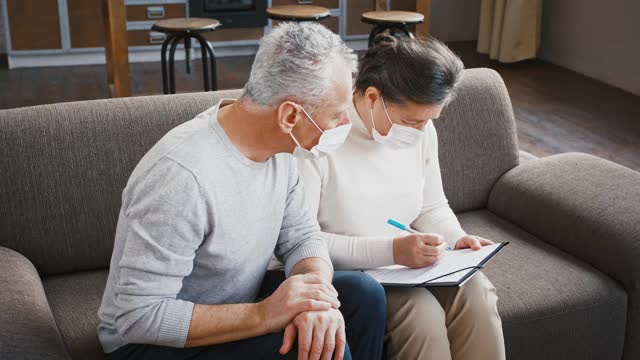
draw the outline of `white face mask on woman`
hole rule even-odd
[[[328,155],[336,151],[345,141],[351,129],[352,125],[351,123],[323,131],[301,105],[302,111],[313,124],[321,133],[321,134],[318,144],[309,150],[302,147],[291,132],[290,135],[296,144],[296,148],[294,149],[293,156],[300,158],[315,160]]]
[[[398,125],[392,122],[387,111],[382,95],[380,98],[385,113],[388,120],[391,125],[390,129],[386,136],[381,135],[376,129],[373,114],[373,106],[371,109],[372,133],[374,140],[393,149],[402,149],[411,147],[416,145],[420,139],[424,136],[424,132],[411,127]]]

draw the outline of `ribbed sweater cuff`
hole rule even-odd
[[[191,302],[180,300],[171,300],[167,302],[165,312],[159,329],[157,341],[159,345],[169,346],[179,348],[184,348],[188,335],[194,304]]]
[[[393,237],[376,237],[367,239],[367,246],[370,254],[371,263],[366,267],[371,268],[390,266],[395,264],[393,249]]]
[[[285,275],[288,277],[291,271],[296,264],[302,260],[309,258],[320,258],[323,260],[333,269],[333,266],[329,254],[328,250],[325,244],[321,241],[310,241],[296,249],[289,255],[285,261]]]

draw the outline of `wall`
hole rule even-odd
[[[610,0],[605,2],[600,0],[545,0],[543,9],[542,32],[540,58],[620,88],[640,96],[640,22],[637,18],[640,14],[640,0]]]
[[[443,41],[476,41],[478,36],[478,32],[481,0],[432,0],[431,5],[431,20],[430,31],[433,36]]]

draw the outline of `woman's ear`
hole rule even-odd
[[[285,101],[279,105],[276,111],[278,127],[286,134],[291,133],[294,126],[296,125],[299,118],[298,114],[299,114],[298,106],[294,103],[289,101]]]
[[[380,94],[381,96],[379,89],[373,86],[369,86],[366,90],[364,96],[365,94],[365,100],[369,108],[372,109],[375,103],[380,99]]]

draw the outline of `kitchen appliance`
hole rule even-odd
[[[194,17],[214,18],[221,22],[223,28],[242,27],[258,27],[267,25],[267,18],[266,14],[267,0],[189,0],[189,16]]]

